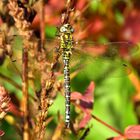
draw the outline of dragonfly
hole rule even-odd
[[[101,57],[101,60],[105,61],[106,59],[110,61],[112,66],[112,70],[119,67],[123,70],[124,70],[124,75],[125,73],[127,74],[131,72],[128,65],[125,61],[123,63],[122,59],[120,60],[117,59],[117,64],[116,62],[116,58],[119,53],[120,50],[121,54],[126,52],[128,51],[129,53],[134,45],[135,44],[126,41],[118,42],[97,43],[90,41],[74,41],[73,35],[74,31],[73,27],[68,23],[61,25],[59,29],[58,30],[57,40],[59,44],[59,52],[61,53],[63,62],[63,67],[64,83],[65,103],[65,124],[66,128],[70,128],[71,124],[71,115],[70,111],[71,95],[71,85],[70,72],[71,68],[70,67],[70,63],[72,60],[77,61],[78,59],[78,63],[76,63],[76,65],[80,65],[84,63],[85,59],[89,62],[93,63],[93,61],[99,61],[99,67],[95,67],[96,69],[100,69],[102,66],[102,64],[99,58]],[[45,48],[49,50],[50,44],[46,42]],[[135,49],[134,53],[138,51],[138,46],[136,46]],[[114,76],[123,76],[116,73]],[[75,54],[77,55],[78,53],[78,56],[75,60]],[[107,75],[107,71],[103,74],[106,76]],[[15,62],[14,59],[11,61]],[[110,69],[108,72],[111,73]],[[83,47],[81,50],[80,47]],[[85,65],[82,67],[86,67]],[[18,36],[13,36],[16,37]],[[49,39],[48,42],[50,41]]]
[[[70,77],[70,59],[73,52],[74,46],[74,45],[78,45],[78,42],[74,42],[73,36],[74,30],[72,26],[68,23],[64,24],[59,28],[59,30],[58,34],[60,41],[60,48],[62,55],[63,62],[64,66],[63,69],[64,67],[63,75],[64,73],[64,83],[65,99],[65,122],[66,128],[70,128],[70,106],[71,94]],[[130,44],[127,42],[116,42],[117,45],[121,45],[122,44],[128,47]],[[111,51],[114,53],[116,50],[116,49]],[[123,64],[124,67],[127,67],[127,65]],[[105,46],[105,45],[106,44],[102,45]],[[112,47],[111,49],[113,49]],[[114,55],[113,53],[112,55]],[[115,43],[114,44],[115,46]]]

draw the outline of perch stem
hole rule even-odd
[[[113,131],[122,136],[123,136],[123,133],[122,133],[118,130],[113,127],[100,119],[94,115],[92,115],[92,118],[104,125]]]
[[[0,74],[0,78],[1,78],[9,83],[15,87],[19,90],[21,91],[22,87],[13,80],[1,73]]]
[[[41,3],[40,8],[41,6],[40,11],[40,25],[41,39],[41,49],[44,48],[45,38],[45,11],[44,4],[44,0],[41,0]]]
[[[23,97],[22,99],[21,108],[23,112],[23,140],[28,140],[30,139],[29,132],[28,113],[28,53],[26,49],[23,49],[23,56],[22,71],[22,89]]]

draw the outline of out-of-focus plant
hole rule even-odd
[[[9,110],[9,106],[10,98],[8,94],[8,93],[3,86],[0,86],[0,120],[2,120],[5,116]],[[0,132],[0,136],[4,135],[4,133],[1,129]]]
[[[117,79],[110,81],[104,78],[97,78],[93,83],[88,78],[82,81],[83,76],[78,76],[80,69],[76,70],[71,74],[72,84],[72,88],[75,92],[71,92],[72,112],[72,126],[71,131],[67,131],[64,126],[63,116],[60,114],[64,113],[64,107],[63,90],[62,69],[58,66],[62,63],[58,61],[60,55],[56,50],[53,55],[53,58],[51,55],[53,48],[55,42],[48,41],[49,48],[45,49],[45,39],[50,39],[55,38],[57,28],[55,27],[60,25],[64,22],[69,21],[75,29],[74,36],[75,40],[90,40],[99,42],[116,41],[124,40],[139,44],[139,32],[140,28],[139,24],[140,18],[139,0],[130,1],[112,0],[80,0],[72,1],[68,0],[67,3],[63,0],[50,0],[46,1],[40,0],[8,0],[10,1],[4,0],[0,2],[0,13],[1,17],[0,22],[1,26],[0,47],[0,74],[1,82],[9,92],[11,99],[7,95],[0,94],[0,118],[3,118],[8,111],[11,116],[6,118],[2,122],[2,130],[0,130],[0,136],[5,139],[15,138],[19,139],[19,135],[25,140],[40,139],[51,139],[55,140],[62,139],[77,139],[81,140],[86,139],[101,139],[111,137],[112,140],[131,139],[140,139],[139,129],[139,125],[130,126],[138,121],[140,119],[139,111],[140,93],[139,86],[140,88],[139,76],[140,72],[139,65],[140,63],[139,58],[139,53],[130,60],[130,61],[135,72],[132,72],[129,77],[130,81],[127,78]],[[14,51],[16,52],[16,59],[14,64],[18,67],[7,69],[9,62],[9,58],[14,60]],[[124,58],[129,59],[129,53],[125,50],[121,49],[119,52],[123,59]],[[21,63],[18,60],[18,56],[22,54],[23,58]],[[87,48],[87,53],[92,54],[93,50]],[[17,36],[20,37],[13,43],[12,43]],[[119,136],[114,136],[113,130]],[[134,92],[134,87],[136,90],[136,94],[132,95]],[[73,8],[69,7],[68,3],[70,3]],[[134,107],[136,111],[136,115],[133,111]],[[14,50],[14,46],[19,49]],[[6,91],[1,86],[2,91]],[[82,94],[84,89],[88,89]],[[111,131],[106,129],[107,127],[113,131]],[[120,131],[125,130],[124,134]],[[11,131],[11,125],[14,126]],[[21,73],[20,77],[17,73]],[[111,85],[111,89],[107,87]],[[109,122],[113,126],[108,125]],[[114,129],[115,126],[119,130]],[[14,132],[16,136],[12,136]],[[21,64],[20,70],[18,69]],[[93,67],[93,73],[95,72]],[[11,105],[9,109],[9,104]]]

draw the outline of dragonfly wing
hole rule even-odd
[[[91,80],[94,80],[106,78],[110,77],[111,78],[117,78],[126,76],[131,73],[132,69],[130,65],[126,62],[122,60],[117,59],[115,60],[105,60],[98,58],[92,58],[84,57],[84,55],[78,63],[78,60],[74,67],[71,68],[71,73],[78,71],[78,74],[81,74],[81,76],[85,77]],[[75,61],[71,61],[71,63],[75,63]]]
[[[73,53],[71,57],[72,61],[71,65],[72,67],[72,72],[75,68],[73,67],[76,66],[80,71],[82,67],[89,66],[93,67],[89,69],[95,69],[101,66],[107,65],[108,67],[107,71],[103,69],[102,70],[104,74],[105,72],[104,76],[107,73],[111,73],[111,71],[115,71],[117,69],[123,70],[124,74],[117,74],[117,73],[112,77],[118,77],[120,75],[122,76],[130,73],[131,70],[129,69],[130,67],[125,59],[130,58],[138,51],[138,46],[134,47],[134,44],[133,44],[129,42],[113,42],[103,43],[101,44],[93,42],[82,41],[80,42],[74,42],[74,50],[72,50]],[[10,37],[10,41],[12,40],[12,55],[11,60],[12,62],[16,62],[17,67],[20,67],[19,69],[21,69],[21,64],[22,64],[21,60],[22,53],[23,41],[21,36],[13,36],[13,38],[11,39]],[[57,39],[53,40],[51,39],[47,39],[44,48],[45,46],[46,53],[51,63],[53,60],[53,55],[57,53],[58,53],[56,48],[59,48],[59,40]],[[132,54],[132,48],[134,48]],[[19,60],[20,58],[20,61],[17,60]],[[62,62],[61,60],[60,63]],[[98,69],[97,72],[98,74]]]
[[[15,35],[8,38],[12,38],[10,40],[10,44],[12,49],[10,50],[12,50],[12,54],[9,60],[10,60],[9,64],[8,69],[10,69],[10,70],[14,68],[14,71],[16,66],[16,71],[17,73],[17,68],[21,73],[22,65],[22,55],[23,41],[24,37],[22,36]],[[47,57],[46,60],[48,61],[48,65],[50,62],[50,65],[53,60],[53,57],[57,52],[58,45],[56,44],[59,44],[57,40],[55,39],[47,39],[44,45],[45,53],[47,54],[46,57]],[[32,63],[35,68],[34,61],[32,58],[32,55],[30,59],[29,55],[28,57],[31,65]],[[38,38],[37,42],[38,40],[38,52],[40,48],[40,42],[41,42]],[[30,52],[32,53],[31,55],[35,52]]]
[[[87,53],[88,54],[92,56],[93,57],[103,57],[107,59],[112,59],[116,57],[119,57],[125,59],[125,57],[129,57],[130,58],[134,56],[140,49],[139,49],[140,47],[138,45],[131,42],[124,41],[116,42],[111,42],[101,43],[89,41],[77,41],[75,42],[74,43],[74,50],[79,51],[80,53],[80,51],[85,54]]]
[[[22,51],[23,41],[21,36],[14,35],[12,36],[8,36],[6,41],[6,45],[7,43],[10,48],[9,57],[8,59],[7,57],[7,63],[8,61],[7,66],[8,70],[13,71],[15,73],[19,73],[17,74],[21,75],[21,70],[22,58],[21,60],[22,56]]]
[[[76,46],[73,51],[72,60],[71,64],[75,63],[76,69],[72,68],[72,71],[75,71],[78,66],[78,70],[79,68],[81,72],[92,80],[103,77],[110,77],[114,78],[126,76],[131,73],[132,69],[129,63],[130,58],[138,51],[138,47],[136,47],[132,54],[131,50],[134,44],[127,42],[116,42],[103,44],[93,43],[92,42],[85,44],[86,43],[79,44],[81,43],[76,44]],[[78,49],[76,48],[77,46],[78,48]]]

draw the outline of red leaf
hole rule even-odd
[[[5,134],[4,131],[0,130],[0,136],[3,136]]]
[[[4,23],[3,22],[1,18],[0,19],[0,25]]]
[[[77,92],[73,92],[71,95],[71,99],[75,106],[77,106],[84,114],[84,115],[79,124],[79,127],[80,129],[85,127],[85,126],[90,120],[92,118],[91,113],[93,106],[93,100],[94,102],[93,97],[94,99],[93,94],[93,92],[95,87],[94,82],[91,82],[90,84],[83,95],[81,93]]]
[[[121,37],[126,40],[131,41],[135,43],[139,42],[140,40],[139,35],[140,37],[140,25],[139,27],[140,19],[140,10],[136,9],[132,9],[127,15],[129,16],[126,17],[126,21],[123,29],[122,32],[120,32]]]
[[[78,1],[76,5],[76,9],[82,10],[86,5],[87,1],[85,0],[82,0]]]
[[[104,29],[105,25],[103,20],[98,17],[95,17],[93,21],[93,19],[89,20],[89,24],[88,22],[89,26],[88,30],[90,34],[91,33],[95,34],[99,33]]]
[[[86,125],[90,120],[92,118],[90,113],[85,113],[83,118],[80,122],[79,127],[81,129],[85,127]]]
[[[140,139],[140,125],[134,125],[127,127],[125,130],[125,136],[129,139]]]
[[[86,90],[83,96],[81,93],[77,92],[73,92],[71,95],[71,100],[76,103],[81,110],[85,111],[87,109],[92,109],[93,107],[93,92],[95,87],[94,82],[93,83],[92,81]],[[78,101],[80,102],[77,102]]]
[[[10,112],[17,116],[22,116],[22,113],[18,108],[13,102],[10,102],[9,105],[9,112]]]
[[[65,2],[64,0],[50,0],[49,3],[52,7],[53,6],[52,8],[54,9],[55,7],[55,10],[60,10],[64,8]]]
[[[118,137],[113,137],[106,140],[124,140],[126,139],[122,136],[116,136]]]
[[[86,99],[93,102],[93,94],[92,94],[94,90],[95,87],[94,82],[91,82],[87,89],[86,88],[85,95]]]
[[[71,100],[75,100],[73,101],[77,100],[82,99],[82,94],[78,92],[73,92],[71,95]]]

